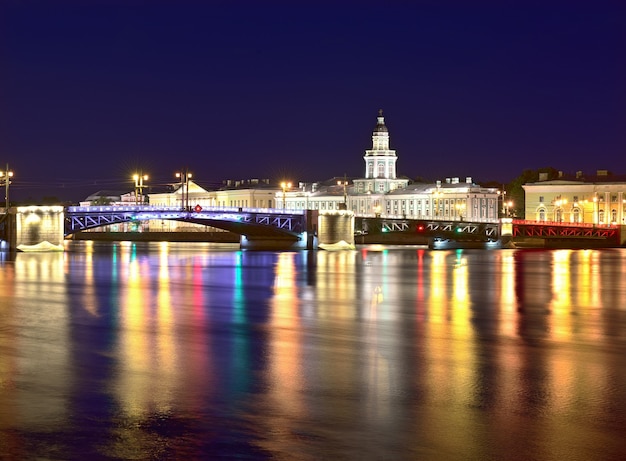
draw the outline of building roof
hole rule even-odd
[[[84,201],[91,201],[96,200],[103,197],[112,198],[119,198],[123,195],[129,193],[128,191],[124,190],[125,191],[113,190],[100,190],[89,195]]]
[[[388,130],[384,122],[383,112],[381,108],[378,113],[377,124],[374,130],[376,132],[388,132]]]

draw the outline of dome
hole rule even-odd
[[[377,123],[374,132],[388,132],[388,130],[384,122],[383,112],[381,108],[378,112]]]

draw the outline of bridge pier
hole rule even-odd
[[[29,206],[10,208],[0,220],[1,249],[5,251],[62,251],[64,239],[64,210],[62,206]]]
[[[319,218],[319,247],[326,250],[347,249],[355,249],[355,219],[353,211],[343,210],[337,210],[320,213]]]

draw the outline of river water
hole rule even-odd
[[[308,460],[619,460],[626,456],[626,250],[466,250],[432,251],[422,247],[361,247],[354,251],[253,252],[226,245],[170,243],[114,243],[68,242],[64,253],[2,255],[0,266],[0,460],[237,459]]]

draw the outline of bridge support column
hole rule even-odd
[[[354,233],[355,227],[355,219],[353,211],[343,210],[332,211],[320,213],[318,229],[319,247],[326,250],[349,249],[355,249]]]
[[[0,225],[2,229],[2,250],[35,251],[63,251],[64,233],[64,208],[60,206],[29,206],[9,209],[9,214],[5,214]]]
[[[513,233],[513,220],[510,218],[501,218],[500,223],[500,234],[499,238],[502,248],[509,248],[514,246],[512,241]]]
[[[16,247],[16,242],[15,238],[16,234],[16,212],[14,208],[12,209],[6,210],[4,214],[0,215],[0,251],[15,251]]]
[[[64,251],[64,208],[61,206],[28,206],[26,207],[17,207],[15,237],[15,248],[21,251]]]

